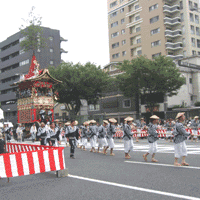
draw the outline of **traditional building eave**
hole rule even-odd
[[[31,82],[36,81],[44,80],[53,82],[55,84],[61,83],[63,82],[56,79],[51,76],[48,69],[44,69],[41,74],[34,78],[30,78],[19,82],[17,82],[11,85],[12,86],[14,86],[24,83],[31,81]]]

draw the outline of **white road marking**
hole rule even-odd
[[[133,186],[122,184],[112,182],[104,181],[96,179],[89,178],[78,176],[72,175],[68,175],[68,177],[82,180],[93,182],[109,185],[117,187],[125,188],[134,190],[146,192],[151,193],[158,194],[160,195],[173,197],[178,198],[190,200],[200,200],[200,198],[188,196],[177,194],[166,192],[155,190],[149,189]]]
[[[145,162],[130,161],[123,161],[127,163],[137,164],[152,165],[161,166],[163,166],[178,168],[177,167],[178,166],[176,166],[168,164],[153,163]],[[183,168],[196,169],[200,169],[200,167],[186,166],[182,166],[178,167],[179,168]]]

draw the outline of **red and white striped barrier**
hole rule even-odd
[[[133,136],[134,137],[147,137],[149,135],[147,131],[148,130],[141,130],[140,132],[136,132],[138,131],[134,129],[132,130]],[[165,129],[159,129],[158,132],[159,136],[158,134],[158,137],[167,137],[167,134]],[[122,130],[118,130],[115,134],[114,137],[121,137],[119,138],[123,137],[123,132]]]
[[[9,152],[10,153],[0,154],[0,178],[6,178],[20,176],[28,175],[46,172],[52,171],[56,171],[65,169],[64,148],[65,147],[57,147],[47,146],[35,145],[19,144],[11,143],[7,143],[7,152]]]

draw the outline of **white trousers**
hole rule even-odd
[[[81,140],[82,146],[86,147],[87,145],[87,138],[81,138]]]
[[[124,151],[125,153],[129,153],[129,151],[133,151],[134,144],[133,143],[133,139],[132,138],[129,140],[124,140]]]
[[[67,143],[67,138],[65,137],[64,136],[65,140],[66,145]]]
[[[77,146],[78,144],[81,145],[82,144],[80,139],[76,140],[76,142]]]
[[[36,134],[37,133],[33,132],[31,134],[33,141],[36,137]]]
[[[107,142],[109,147],[113,149],[114,147],[114,139],[112,138],[108,139],[107,137]]]
[[[61,142],[62,140],[62,135],[60,133],[59,138]]]
[[[100,138],[98,139],[99,145],[98,146],[99,148],[103,147],[107,147],[108,145],[106,138]]]
[[[90,138],[90,141],[91,147],[95,148],[96,144],[96,139],[97,138],[94,137]]]
[[[148,153],[152,155],[153,154],[157,152],[157,141],[156,141],[152,143],[149,143],[149,148]]]
[[[192,130],[193,135],[194,134],[193,138],[195,138],[196,140],[198,133],[198,131],[196,130]]]
[[[174,150],[175,156],[174,154],[175,158],[179,158],[183,156],[187,156],[187,149],[185,141],[182,142],[177,144],[174,144]]]

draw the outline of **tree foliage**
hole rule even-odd
[[[69,63],[64,63],[60,64],[57,68],[49,67],[50,74],[57,79],[62,81],[62,84],[56,85],[54,90],[57,90],[59,96],[58,103],[65,103],[68,109],[67,110],[71,112],[71,115],[76,116],[80,110],[81,104],[81,99],[87,100],[88,104],[96,104],[99,99],[102,95],[103,90],[108,87],[110,83],[110,78],[108,74],[102,71],[100,67],[96,67],[96,65],[89,62],[84,65],[79,64],[81,63],[75,64],[71,63],[67,62]]]
[[[27,25],[21,25],[20,30],[22,34],[25,38],[23,41],[21,41],[20,45],[25,52],[31,50],[34,52],[39,49],[47,47],[46,40],[43,36],[42,38],[43,32],[43,30],[41,26],[42,20],[41,22],[42,17],[36,16],[34,13],[35,6],[34,8],[33,6],[31,10],[29,13],[29,18],[26,20],[23,19],[26,24]]]
[[[157,103],[155,99],[148,102],[148,95],[157,94],[161,94],[165,95],[170,96],[176,95],[181,86],[185,83],[185,78],[181,76],[181,74],[172,59],[162,56],[156,57],[155,60],[150,60],[143,56],[140,56],[130,61],[126,60],[121,64],[117,67],[124,72],[124,73],[117,76],[117,80],[119,81],[119,85],[120,89],[124,94],[126,96],[131,97],[137,94],[145,96],[147,104],[151,104]]]

